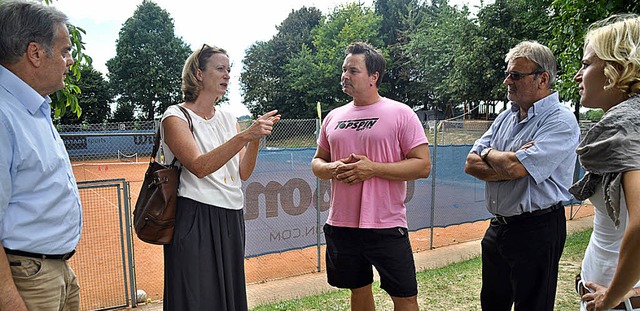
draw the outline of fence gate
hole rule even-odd
[[[133,261],[133,246],[131,242],[131,222],[129,209],[129,186],[125,179],[112,179],[78,182],[78,186],[82,205],[83,221],[82,235],[74,256],[69,262],[76,274],[81,288],[80,297],[81,301],[80,310],[100,310],[131,306],[135,306],[135,277]]]

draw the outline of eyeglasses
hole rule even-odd
[[[543,73],[545,71],[536,71],[529,73],[520,73],[512,71],[506,71],[504,72],[505,76],[505,80],[506,79],[510,77],[512,81],[517,81],[527,76],[531,75],[535,75]]]

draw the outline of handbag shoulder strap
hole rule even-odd
[[[153,149],[151,155],[150,159],[150,163],[154,163],[156,155],[160,146],[160,128],[159,126],[155,136]],[[180,105],[176,105],[183,113],[185,116],[189,125],[190,130],[193,135],[193,126],[192,119],[187,110]],[[174,155],[174,158],[171,164],[173,166],[177,159]],[[160,126],[162,126],[161,123]]]
[[[190,115],[187,110],[183,107],[179,105],[176,105],[183,113],[185,116],[187,120],[189,127],[190,130],[193,136],[193,124],[192,119]],[[173,159],[171,163],[172,166],[175,165],[176,160],[177,162],[177,157],[174,155]]]
[[[160,136],[160,129],[158,126],[158,129],[155,135],[154,144],[150,159],[150,164],[154,162],[159,148]]]
[[[189,125],[190,130],[193,134],[193,124],[192,119],[190,115],[187,110],[183,107],[179,105],[176,106],[182,111],[186,118]]]

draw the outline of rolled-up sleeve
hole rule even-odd
[[[508,113],[501,113],[494,121],[486,132],[477,140],[475,142],[469,153],[474,152],[478,154],[485,148],[492,147],[492,143],[493,137],[497,127],[501,124],[508,115]]]
[[[579,142],[579,129],[575,123],[575,120],[563,120],[559,119],[552,122],[547,122],[542,126],[533,139],[534,145],[526,150],[520,150],[516,151],[516,156],[536,182],[538,184],[549,178],[558,167],[566,158],[568,154],[573,154]]]

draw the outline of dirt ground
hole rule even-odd
[[[122,266],[114,266],[110,263],[121,261],[122,255],[119,249],[118,241],[112,243],[113,236],[119,234],[118,229],[104,223],[118,223],[120,217],[113,207],[106,207],[110,212],[105,216],[104,210],[88,210],[92,203],[85,204],[99,196],[106,200],[118,200],[105,194],[94,193],[88,197],[83,197],[84,213],[84,224],[83,235],[76,255],[70,262],[77,274],[83,289],[81,293],[82,310],[90,310],[108,306],[115,307],[125,299],[124,294],[127,290],[122,280],[128,278]],[[318,270],[318,250],[315,246],[303,249],[245,259],[246,283],[259,283],[313,272]],[[136,287],[145,291],[152,301],[162,300],[163,282],[163,262],[162,247],[145,243],[133,237]],[[429,251],[433,235],[433,247],[438,248],[453,244],[480,239],[489,224],[487,220],[442,228],[426,229],[409,233],[414,252]],[[130,201],[135,204],[141,181],[148,163],[131,164],[107,163],[86,163],[74,165],[74,173],[78,181],[99,179],[124,178],[130,182]],[[576,218],[593,215],[593,206],[584,205],[580,206],[566,207],[567,219],[573,213]],[[93,273],[106,269],[113,270],[105,278],[103,273],[96,277]],[[320,249],[321,267],[324,271],[324,249]]]

